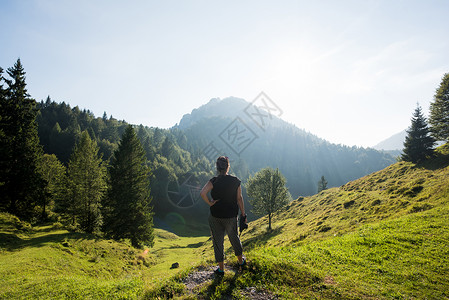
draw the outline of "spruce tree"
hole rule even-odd
[[[4,81],[3,76],[3,68],[0,67],[0,191],[2,195],[6,192],[5,186],[8,174],[7,175],[6,168],[8,164],[6,159],[4,159],[7,151],[8,144],[8,140],[5,133],[5,128],[7,117],[5,111],[4,113],[6,102],[6,92],[3,86]],[[9,202],[6,197],[0,201],[0,211],[3,211],[7,209]]]
[[[449,141],[449,73],[446,73],[443,78],[441,83],[434,96],[434,102],[430,102],[430,112],[429,123],[431,127],[432,136],[437,140],[442,141]]]
[[[424,160],[433,154],[433,147],[436,141],[430,135],[430,131],[425,117],[423,116],[421,107],[418,104],[416,109],[411,120],[411,125],[407,131],[407,135],[404,143],[404,147],[402,157],[403,161],[409,161],[414,163],[418,163]]]
[[[108,235],[117,240],[124,239],[129,239],[134,247],[140,247],[144,245],[152,246],[154,244],[153,223],[153,210],[151,202],[149,183],[150,171],[146,164],[145,152],[133,128],[130,124],[126,129],[120,142],[118,148],[114,153],[109,172],[109,189],[105,204],[105,223],[104,230]]]
[[[4,79],[3,78],[3,70],[4,72],[3,68],[0,67],[0,100],[4,101],[4,97],[6,96],[6,91],[4,90],[3,83]],[[1,101],[0,103],[2,103]]]
[[[25,72],[19,58],[14,66],[7,69],[8,78],[0,77],[0,84],[0,137],[0,193],[2,196],[1,209],[26,219],[32,219],[35,205],[43,197],[45,184],[38,171],[38,164],[43,152],[39,141],[36,120],[37,111],[36,106],[36,101],[30,97],[26,89]],[[6,88],[3,88],[3,80],[6,84]]]
[[[42,211],[42,218],[44,221],[47,217],[49,211],[55,211],[55,207],[59,205],[65,200],[66,190],[66,168],[58,159],[54,154],[44,154],[40,162],[39,171],[42,177],[46,181],[45,196],[40,204]]]
[[[324,176],[321,176],[321,178],[318,182],[318,187],[317,192],[320,193],[322,191],[327,189],[327,184],[328,182],[326,181]]]
[[[72,220],[72,225],[77,226],[78,224],[83,231],[90,233],[98,232],[101,228],[102,223],[101,206],[101,202],[107,188],[106,181],[106,168],[105,164],[102,160],[97,143],[90,138],[87,131],[83,131],[80,140],[76,145],[74,149],[69,162],[67,171],[68,179],[68,197],[65,210],[67,211]]]

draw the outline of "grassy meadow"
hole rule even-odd
[[[227,242],[227,274],[220,280],[205,279],[192,289],[187,289],[184,282],[190,275],[209,269],[214,265],[212,246],[208,236],[190,237],[156,229],[155,246],[147,251],[133,248],[126,242],[120,243],[85,234],[70,232],[54,224],[33,227],[8,214],[0,214],[0,299],[164,299],[168,298],[189,299],[267,299],[271,298],[292,299],[449,299],[449,144],[438,148],[438,156],[421,165],[401,162],[337,188],[332,188],[310,197],[299,198],[277,213],[273,219],[273,230],[267,230],[267,217],[251,222],[248,230],[243,233],[242,240],[249,265],[244,270],[234,271],[236,260]],[[174,262],[179,262],[179,268],[170,268]]]
[[[159,229],[155,230],[155,247],[147,250],[132,248],[130,244],[101,239],[92,235],[71,232],[54,225],[37,226],[32,228],[29,224],[22,222],[15,217],[7,214],[0,214],[0,287],[0,299],[141,299],[147,291],[164,284],[167,279],[189,270],[205,259],[198,249],[209,237],[179,237],[172,233]],[[179,268],[171,269],[171,264],[179,262]]]

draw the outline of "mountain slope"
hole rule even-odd
[[[380,142],[374,146],[373,147],[374,149],[379,150],[395,150],[400,151],[404,148],[403,144],[405,140],[405,138],[407,134],[406,130],[404,130]]]
[[[274,216],[272,232],[267,230],[268,222],[266,217],[253,221],[242,235],[245,252],[249,263],[245,270],[234,273],[230,269],[222,280],[204,283],[197,288],[197,299],[222,299],[228,297],[239,298],[252,291],[285,299],[447,299],[449,295],[449,220],[449,143],[438,149],[436,157],[420,165],[403,162],[399,162],[384,169],[349,183],[339,188],[330,189],[310,197],[300,197]],[[236,263],[229,242],[226,246],[230,268]],[[210,242],[203,247],[203,253],[213,258]],[[169,286],[183,282],[183,278],[173,278]],[[179,297],[189,299],[193,296],[181,293]],[[159,296],[168,295],[160,290]]]
[[[371,149],[358,148],[332,144],[277,117],[281,112],[268,111],[256,103],[251,104],[241,99],[232,97],[221,100],[215,99],[184,116],[177,127],[182,130],[191,146],[204,154],[212,161],[220,154],[225,154],[231,158],[231,171],[235,172],[245,180],[248,175],[268,166],[279,169],[287,179],[287,185],[293,197],[316,194],[317,183],[321,176],[325,176],[329,186],[339,186],[347,182],[384,168],[395,161],[391,155]]]
[[[300,268],[317,277],[316,281],[306,286],[315,289],[314,293],[301,291],[281,282],[277,276],[272,277],[280,283],[276,290],[290,290],[289,296],[299,294],[303,296],[318,295],[325,298],[393,298],[442,299],[448,297],[449,283],[449,223],[449,143],[439,148],[435,158],[421,165],[401,162],[337,188],[324,191],[317,195],[296,200],[274,218],[274,231],[266,232],[267,218],[262,218],[252,223],[249,232],[243,235],[244,243],[249,252],[247,257],[254,257],[256,269],[267,263],[274,273],[278,268],[277,263],[290,262],[290,268]]]
[[[408,162],[398,162],[384,169],[348,183],[338,188],[329,189],[310,197],[301,197],[291,203],[274,217],[273,222],[287,234],[292,234],[296,238],[286,239],[285,234],[273,235],[269,240],[270,245],[300,244],[309,239],[313,240],[346,233],[358,228],[362,224],[373,223],[435,208],[449,205],[449,143],[438,148],[438,155],[430,161],[418,166]],[[253,233],[255,238],[266,229],[267,217],[255,221],[247,236],[250,244]]]

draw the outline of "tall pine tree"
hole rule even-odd
[[[79,225],[81,229],[89,233],[99,232],[102,224],[101,205],[102,199],[107,189],[106,180],[106,168],[105,164],[102,160],[97,143],[90,138],[87,131],[83,131],[80,140],[75,147],[70,159],[67,170],[68,176],[68,198],[66,210],[72,219],[72,225]]]
[[[133,246],[140,247],[144,245],[153,246],[154,242],[153,225],[153,210],[151,202],[149,183],[149,179],[150,171],[146,164],[145,152],[133,128],[130,124],[126,129],[120,142],[118,148],[114,153],[110,168],[110,178],[108,195],[105,204],[105,222],[104,231],[110,236],[115,239],[130,239]]]
[[[0,77],[0,87],[0,193],[2,196],[1,209],[24,218],[29,219],[33,218],[34,207],[43,197],[45,184],[38,171],[38,164],[43,152],[39,141],[36,120],[37,111],[36,106],[36,101],[30,97],[26,89],[25,72],[19,58],[14,66],[7,69],[8,78]],[[3,80],[6,84],[6,88],[3,88]]]
[[[411,120],[412,124],[407,131],[407,135],[404,143],[404,147],[402,157],[403,160],[412,162],[416,163],[420,162],[424,160],[433,154],[433,149],[435,141],[430,135],[430,131],[426,119],[422,113],[422,109],[418,104],[416,109]]]
[[[430,102],[430,112],[429,123],[432,127],[430,129],[434,138],[441,141],[449,141],[449,73],[446,73],[443,78],[441,83],[435,94],[434,98],[434,102]]]

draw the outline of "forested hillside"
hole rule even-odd
[[[150,181],[156,218],[163,223],[184,222],[186,218],[190,218],[207,213],[207,208],[198,197],[199,188],[214,174],[213,162],[218,154],[227,154],[231,159],[231,172],[238,176],[245,182],[249,175],[266,166],[278,168],[285,175],[290,193],[295,197],[315,194],[317,190],[317,183],[321,176],[325,177],[330,186],[338,186],[384,167],[392,163],[394,158],[384,153],[369,149],[332,144],[273,116],[268,120],[266,128],[262,131],[243,111],[250,103],[236,97],[222,100],[213,99],[206,105],[184,116],[178,125],[170,129],[163,129],[139,125],[135,127],[139,138],[144,148],[152,176]],[[105,161],[110,159],[128,123],[123,120],[118,120],[104,113],[102,117],[97,117],[89,110],[72,107],[64,102],[59,104],[48,98],[38,104],[39,112],[37,116],[39,137],[45,152],[56,155],[63,163],[67,163],[74,146],[82,131],[87,130],[89,134],[97,143]],[[237,116],[254,132],[254,140],[240,153],[235,153],[226,142],[226,130]],[[169,220],[164,220],[169,215]]]
[[[290,193],[295,197],[315,194],[317,190],[317,183],[321,176],[325,177],[330,186],[338,186],[389,165],[394,161],[392,157],[384,153],[369,149],[332,144],[273,116],[262,131],[243,111],[250,103],[236,97],[222,100],[214,99],[205,105],[184,116],[178,125],[170,129],[163,129],[136,125],[137,134],[144,148],[152,174],[150,181],[156,220],[160,226],[169,226],[174,222],[184,222],[188,219],[207,213],[207,208],[198,197],[199,188],[214,174],[213,162],[218,154],[227,154],[231,159],[231,172],[238,176],[245,182],[249,175],[266,166],[278,168],[285,175]],[[97,143],[105,161],[110,159],[128,123],[123,120],[118,120],[104,113],[102,117],[97,117],[89,110],[72,107],[64,102],[59,104],[48,98],[38,104],[39,113],[37,117],[39,137],[46,153],[55,154],[63,163],[67,163],[73,148],[82,131],[87,130],[89,134]],[[240,153],[236,153],[228,146],[226,138],[226,130],[237,116],[254,132],[254,140]]]
[[[257,106],[257,102],[252,105],[242,99],[232,97],[221,100],[216,99],[184,116],[177,127],[184,131],[189,145],[194,148],[202,149],[205,154],[211,153],[211,146],[220,151],[227,153],[229,157],[235,161],[234,165],[253,173],[267,166],[280,169],[287,179],[287,185],[293,197],[316,194],[318,182],[323,175],[328,182],[330,187],[339,186],[347,182],[384,168],[395,161],[391,155],[368,148],[352,147],[333,144],[282,120],[273,112],[274,108]]]
[[[197,204],[197,199],[192,199],[193,194],[181,192],[179,186],[189,178],[190,184],[198,187],[210,177],[213,173],[208,161],[197,150],[196,154],[192,147],[188,147],[185,135],[178,129],[167,130],[158,128],[152,128],[141,126],[135,126],[137,134],[145,151],[148,165],[151,171],[150,185],[153,199],[154,209],[158,220],[165,218],[168,213],[180,214],[184,218],[189,215],[192,219],[198,214],[207,212],[207,206]],[[38,129],[40,141],[46,153],[55,154],[63,163],[67,163],[73,150],[74,145],[79,139],[83,131],[87,131],[93,140],[97,142],[104,161],[108,162],[116,149],[124,131],[129,124],[125,121],[116,119],[111,116],[107,117],[106,111],[102,117],[95,117],[93,113],[85,109],[81,110],[77,106],[73,107],[63,102],[59,104],[49,98],[44,102],[37,103],[39,111],[37,117]]]

